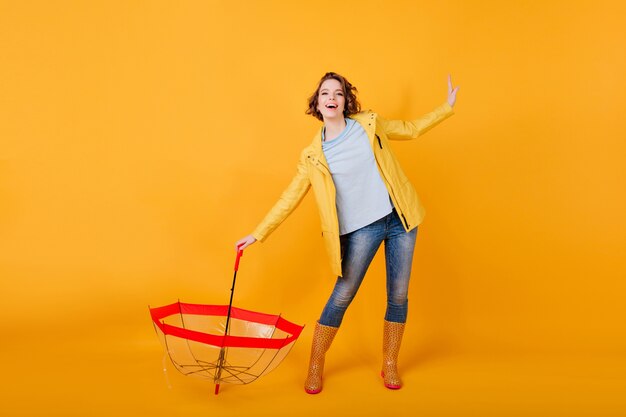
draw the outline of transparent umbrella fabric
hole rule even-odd
[[[216,385],[216,394],[220,382],[244,384],[252,382],[275,368],[286,356],[301,333],[303,327],[290,322],[280,316],[250,311],[231,306],[229,319],[229,305],[206,305],[177,302],[163,307],[150,308],[151,317],[156,331],[174,366],[183,374],[213,380]],[[228,322],[228,330],[225,334]]]

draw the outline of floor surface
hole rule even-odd
[[[513,355],[402,351],[400,369],[405,384],[402,390],[394,391],[385,389],[379,376],[379,357],[355,349],[354,344],[337,342],[327,357],[324,391],[317,395],[306,395],[302,389],[311,335],[305,333],[284,362],[273,372],[248,385],[223,385],[218,396],[214,395],[212,382],[181,376],[168,361],[163,372],[163,352],[155,335],[146,330],[133,335],[128,332],[119,338],[112,329],[100,335],[48,336],[38,340],[36,335],[6,343],[2,349],[2,393],[0,415],[5,416],[273,416],[519,416],[626,416],[626,358],[582,355]]]

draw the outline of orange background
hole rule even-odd
[[[0,250],[2,415],[198,415],[207,413],[273,415],[381,415],[410,409],[430,415],[536,415],[567,411],[571,415],[591,415],[600,403],[606,416],[625,412],[626,317],[626,122],[626,50],[623,39],[626,9],[621,2],[379,1],[310,2],[213,0],[192,2],[0,1]],[[209,396],[213,386],[168,372],[173,388],[168,390],[161,369],[161,351],[146,309],[178,300],[219,305],[228,301],[236,240],[252,231],[291,179],[300,150],[309,143],[320,122],[304,114],[306,100],[325,71],[340,72],[359,88],[361,104],[389,118],[407,119],[421,115],[446,100],[446,74],[460,87],[455,115],[417,141],[395,144],[395,149],[426,206],[427,216],[419,231],[410,294],[409,322],[400,361],[406,387],[395,394],[383,389],[377,374],[385,302],[383,255],[378,254],[329,354],[325,393],[313,398],[302,392],[312,328],[334,284],[321,238],[315,204],[311,195],[266,242],[249,247],[242,261],[234,303],[242,308],[282,314],[307,328],[281,368],[248,387],[226,387],[218,397]]]

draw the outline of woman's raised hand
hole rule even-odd
[[[235,250],[243,250],[257,241],[252,235],[248,235],[243,238],[239,240],[235,243]]]
[[[459,88],[459,86],[458,86],[453,89],[451,80],[451,76],[449,73],[448,78],[448,94],[447,101],[452,108],[455,104],[456,100],[456,94]]]

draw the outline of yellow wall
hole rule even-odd
[[[252,230],[291,179],[300,149],[309,143],[320,123],[304,114],[306,99],[322,74],[331,70],[345,75],[359,90],[362,105],[390,118],[412,118],[445,101],[447,73],[460,88],[455,115],[416,142],[396,144],[395,149],[426,206],[427,216],[419,231],[410,298],[410,343],[462,351],[623,353],[626,345],[624,292],[626,288],[626,163],[624,8],[621,2],[402,1],[230,2],[214,0],[193,2],[21,2],[0,2],[0,288],[3,317],[0,332],[17,345],[35,335],[52,343],[74,334],[157,343],[147,316],[147,305],[161,305],[179,299],[190,302],[227,303],[236,240]],[[334,283],[321,240],[315,203],[311,195],[266,243],[253,245],[243,256],[235,299],[238,306],[283,315],[311,329]],[[384,310],[384,260],[380,252],[345,320],[346,334],[375,341]]]

